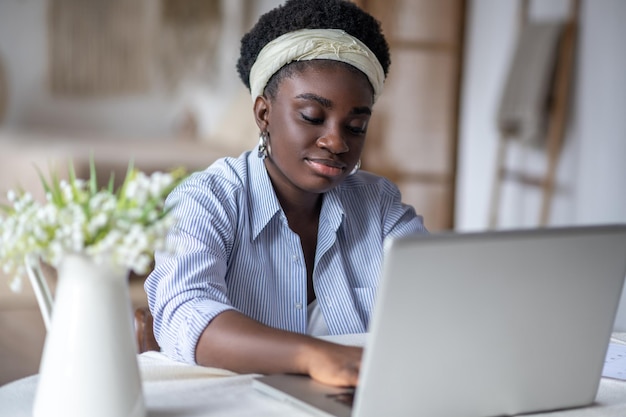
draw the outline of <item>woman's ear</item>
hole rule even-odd
[[[254,103],[253,107],[253,111],[256,123],[260,131],[263,132],[267,130],[269,122],[269,118],[270,102],[266,97],[262,96],[257,96]]]

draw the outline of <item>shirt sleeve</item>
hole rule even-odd
[[[166,240],[167,251],[160,251],[155,254],[155,268],[144,283],[151,311],[154,316],[154,334],[163,352],[173,359],[189,363],[195,363],[195,350],[199,337],[212,319],[222,312],[234,308],[228,299],[225,278],[229,251],[232,247],[237,213],[237,193],[233,184],[219,177],[211,177],[199,173],[193,175],[170,194],[167,201],[177,222],[168,234]]]

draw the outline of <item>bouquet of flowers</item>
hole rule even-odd
[[[37,256],[44,262],[57,267],[64,256],[70,253],[83,254],[98,262],[105,260],[140,274],[146,273],[151,265],[154,251],[163,248],[165,234],[175,221],[164,208],[165,197],[187,176],[182,168],[165,173],[158,172],[148,175],[133,168],[130,162],[124,182],[118,189],[114,189],[114,175],[110,178],[107,187],[98,188],[95,166],[92,158],[90,164],[90,177],[88,181],[76,178],[73,164],[69,163],[68,180],[61,180],[53,173],[47,181],[39,172],[47,201],[43,204],[36,201],[29,192],[10,190],[7,195],[10,205],[0,207],[0,262],[4,273],[12,277],[10,284],[14,291],[20,291],[22,279],[25,275],[25,257],[31,255]]]

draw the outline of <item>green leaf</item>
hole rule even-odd
[[[76,176],[73,161],[71,158],[68,164],[69,179],[69,183],[72,191],[73,200],[76,200],[79,195],[79,191],[76,184],[77,179]]]
[[[8,214],[12,213],[13,211],[13,207],[9,205],[5,204],[0,204],[0,210]]]
[[[113,171],[110,176],[107,189],[110,194],[114,194],[114,184],[115,174]]]
[[[118,208],[124,206],[126,202],[125,195],[126,189],[128,184],[135,175],[134,168],[134,162],[131,158],[128,165],[126,175],[123,183],[118,192],[116,196],[118,201]]]
[[[45,192],[51,196],[51,200],[53,204],[59,207],[63,207],[65,204],[63,200],[63,197],[57,175],[50,170],[50,182],[47,181],[38,167],[35,167],[38,173],[41,182]]]
[[[90,175],[89,185],[90,187],[90,195],[92,196],[96,194],[97,192],[97,177],[94,158],[92,153],[91,152],[89,161]]]
[[[52,191],[50,186],[47,182],[40,169],[38,168],[40,167],[35,166],[35,168],[37,172],[45,192],[48,194],[49,192],[51,195]]]

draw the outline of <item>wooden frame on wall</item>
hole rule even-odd
[[[427,228],[433,231],[453,229],[456,179],[456,162],[465,16],[466,0],[361,0],[355,2],[380,21],[390,47],[392,63],[384,92],[375,107],[363,156],[363,168],[386,176],[398,185],[406,202],[414,206],[419,214],[423,215]]]

